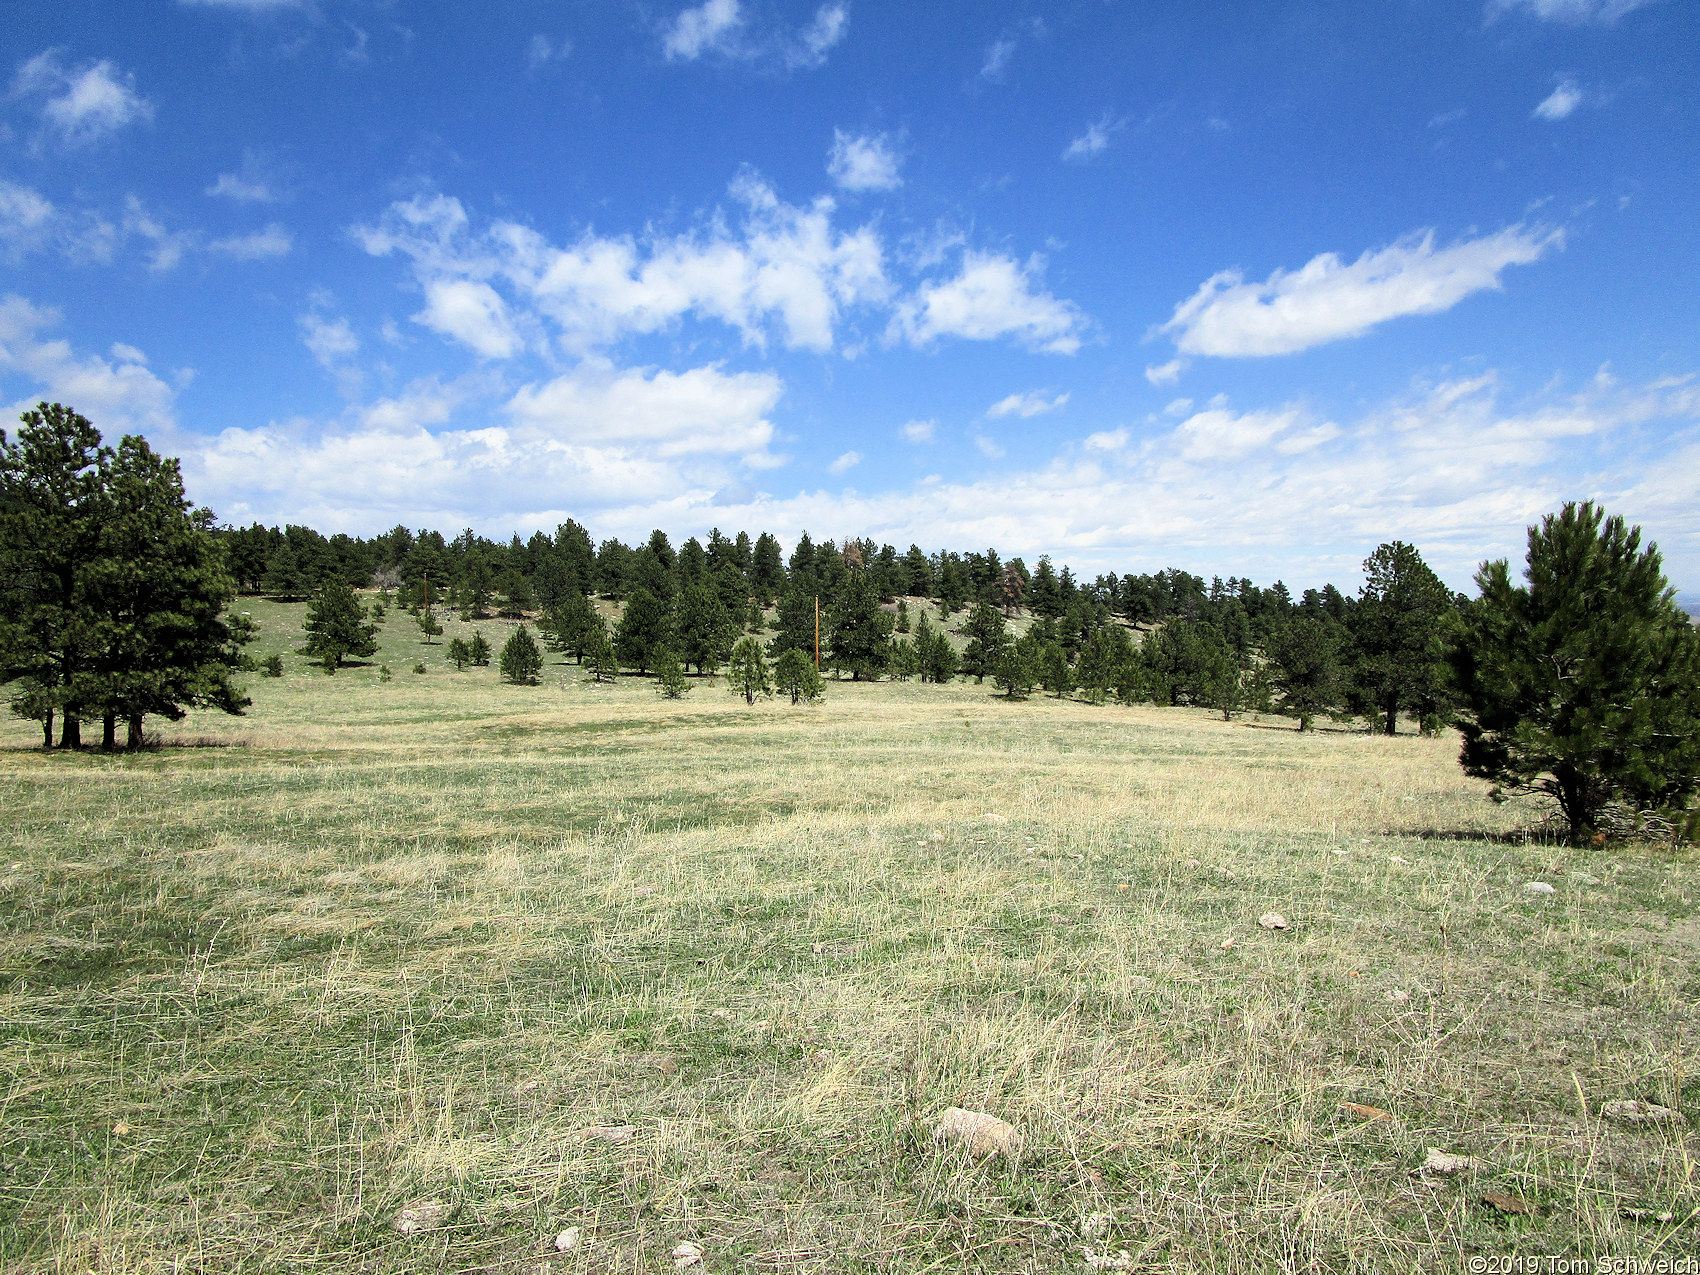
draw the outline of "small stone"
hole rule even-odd
[[[1102,1212],[1095,1212],[1082,1217],[1078,1229],[1081,1238],[1090,1241],[1100,1241],[1108,1235],[1112,1221],[1110,1215]]]
[[[827,944],[817,941],[811,944],[811,949],[814,954],[823,954],[827,949]]]
[[[1605,1118],[1630,1125],[1685,1125],[1689,1122],[1680,1111],[1641,1100],[1608,1101],[1601,1109],[1601,1113]]]
[[[1409,866],[1410,861],[1398,855],[1389,856],[1389,862],[1395,864]]]
[[[1528,892],[1538,894],[1551,894],[1555,892],[1555,887],[1549,883],[1542,881],[1530,881],[1525,884],[1524,889]]]
[[[1223,940],[1219,945],[1220,950],[1226,951],[1233,949],[1236,945],[1235,940],[1231,937]]]
[[[1194,858],[1185,860],[1184,866],[1193,869],[1198,869],[1203,866],[1200,860]]]
[[[730,1010],[722,1008],[718,1008],[711,1011],[711,1016],[720,1019],[729,1019],[733,1016]]]
[[[999,825],[1003,825],[1008,822],[1005,817],[994,813],[987,813],[982,816],[982,821],[986,824],[995,826]]]
[[[655,1069],[660,1073],[666,1076],[673,1076],[677,1074],[679,1069],[675,1060],[668,1056],[662,1056],[654,1062]]]
[[[1284,930],[1288,928],[1288,923],[1285,917],[1276,912],[1270,911],[1260,917],[1258,923],[1261,927],[1267,930]]]
[[[1020,1152],[1023,1140],[1018,1131],[1010,1124],[986,1113],[952,1107],[943,1112],[934,1133],[934,1143],[948,1143],[964,1147],[970,1157],[981,1158],[1001,1153],[1006,1159],[1014,1159]]]
[[[584,1130],[584,1136],[590,1139],[614,1145],[624,1144],[632,1141],[636,1133],[635,1125],[613,1125],[611,1126],[594,1126]]]
[[[556,1251],[567,1252],[575,1250],[581,1242],[582,1232],[580,1227],[574,1226],[566,1229],[559,1233],[555,1240]]]
[[[1349,857],[1351,851],[1341,848],[1335,848],[1330,852],[1337,857]]]
[[[1149,977],[1142,975],[1129,975],[1126,979],[1126,984],[1129,990],[1141,992],[1150,991],[1155,988],[1155,981]]]
[[[686,1241],[679,1244],[672,1251],[672,1255],[676,1269],[682,1270],[702,1263],[704,1254],[703,1247],[692,1242]]]
[[[1389,1001],[1399,1004],[1404,1004],[1409,1003],[1411,997],[1409,992],[1403,989],[1393,989],[1388,994]]]
[[[1426,1157],[1423,1167],[1424,1172],[1448,1176],[1474,1172],[1481,1167],[1481,1162],[1473,1157],[1450,1154],[1429,1146],[1426,1150]]]
[[[448,1211],[448,1205],[440,1200],[428,1200],[416,1203],[399,1211],[393,1224],[394,1230],[400,1234],[409,1235],[433,1229],[441,1224]]]
[[[127,1135],[130,1131],[130,1126],[124,1121],[115,1122],[111,1132],[116,1136],[122,1137]]]
[[[1106,1250],[1101,1253],[1095,1253],[1089,1248],[1083,1246],[1081,1252],[1086,1265],[1092,1270],[1110,1270],[1117,1271],[1130,1269],[1133,1263],[1133,1258],[1130,1252],[1124,1249],[1113,1252]]]

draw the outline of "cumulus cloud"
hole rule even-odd
[[[1363,335],[1376,325],[1401,316],[1444,312],[1473,292],[1500,287],[1499,276],[1507,267],[1537,261],[1549,248],[1563,244],[1563,231],[1519,226],[1436,250],[1432,230],[1409,236],[1385,248],[1364,253],[1349,265],[1333,253],[1320,254],[1295,272],[1277,270],[1261,283],[1247,283],[1239,270],[1225,271],[1207,280],[1158,331],[1171,334],[1181,354],[1221,357],[1252,357],[1292,353],[1337,340]]]
[[[852,191],[887,191],[901,186],[902,180],[898,172],[899,161],[884,135],[852,135],[835,128],[833,145],[826,170],[840,188]]]
[[[527,306],[556,326],[563,346],[579,354],[631,334],[657,331],[685,316],[716,320],[736,328],[750,345],[763,346],[774,328],[787,347],[826,351],[834,345],[834,325],[845,308],[883,302],[889,294],[880,239],[871,226],[841,233],[832,226],[833,202],[826,198],[804,208],[782,202],[761,180],[747,176],[734,183],[734,194],[744,206],[744,222],[736,235],[716,218],[703,231],[639,242],[630,236],[607,237],[588,234],[569,247],[557,247],[528,227],[502,221],[477,235],[459,201],[440,196],[395,204],[378,225],[356,231],[369,253],[405,253],[428,292],[450,283],[478,283],[478,289],[457,287],[451,295],[464,304],[477,294],[494,322],[499,314],[491,282],[503,282]],[[490,358],[518,349],[518,343],[481,327],[434,322],[430,325],[467,342]]]
[[[57,220],[55,206],[32,188],[0,179],[0,259],[14,264],[49,241]]]
[[[839,456],[828,466],[829,472],[835,475],[842,474],[860,463],[863,458],[861,453],[852,450],[844,453]]]
[[[1048,399],[1044,392],[1031,391],[1010,395],[994,404],[985,414],[990,418],[1013,416],[1028,418],[1057,410],[1068,402],[1069,394],[1065,392]]]
[[[1539,103],[1532,112],[1533,117],[1551,121],[1562,120],[1572,114],[1584,100],[1582,91],[1574,80],[1566,79],[1559,84],[1550,95]]]
[[[457,340],[485,358],[503,359],[511,356],[521,348],[522,343],[509,316],[506,304],[498,293],[486,283],[466,279],[450,280],[437,279],[426,283],[426,307],[413,320],[441,334]]]
[[[68,69],[60,62],[57,51],[50,48],[24,63],[17,72],[12,86],[12,96],[40,98],[44,131],[68,146],[84,145],[104,138],[132,123],[152,121],[153,106],[134,90],[133,77],[121,72],[111,61],[103,60]]]
[[[1006,256],[968,250],[956,278],[924,284],[898,305],[889,334],[923,347],[946,335],[981,340],[1012,336],[1030,348],[1048,353],[1073,354],[1079,349],[1087,323],[1083,314],[1072,304],[1043,291],[1039,282],[1041,263],[1035,258],[1024,265]]]
[[[230,236],[215,240],[207,245],[209,251],[243,261],[270,259],[288,255],[293,246],[293,235],[279,223],[273,222],[261,230],[242,235]]]
[[[316,360],[337,382],[342,393],[350,399],[357,395],[363,383],[363,374],[354,361],[361,344],[345,317],[328,318],[316,308],[298,316],[298,323],[303,343]],[[319,305],[329,304],[329,297],[317,298]]]
[[[1187,359],[1176,358],[1159,365],[1148,365],[1144,371],[1145,379],[1154,386],[1174,384],[1189,364]]]
[[[681,11],[663,33],[663,53],[668,60],[695,60],[707,53],[726,46],[742,20],[739,0],[706,0],[703,4]]]
[[[936,420],[920,420],[916,419],[908,422],[902,426],[900,432],[905,440],[912,444],[930,443],[934,440],[936,431]]]
[[[1489,0],[1486,17],[1491,21],[1511,12],[1521,12],[1534,18],[1576,25],[1591,23],[1610,24],[1631,12],[1655,1],[1653,0]]]
[[[59,311],[35,305],[22,296],[10,294],[0,298],[0,370],[31,383],[35,391],[3,411],[10,420],[42,398],[73,404],[110,438],[134,432],[160,433],[173,425],[175,392],[147,367],[144,355],[132,346],[114,344],[109,360],[98,355],[77,353],[68,341],[44,335],[60,323]]]
[[[126,236],[135,235],[151,244],[148,266],[151,271],[162,274],[176,268],[186,253],[194,247],[197,237],[193,231],[171,230],[147,210],[137,196],[129,195],[126,200],[122,229]]]

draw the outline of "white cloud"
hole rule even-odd
[[[520,302],[555,325],[567,350],[582,353],[635,333],[656,332],[686,315],[728,323],[752,345],[764,346],[774,326],[788,347],[824,351],[833,348],[835,323],[846,308],[884,302],[889,294],[879,237],[871,226],[841,233],[832,227],[833,201],[822,198],[806,208],[783,203],[761,179],[746,174],[732,185],[746,215],[737,235],[717,215],[703,231],[639,243],[629,236],[607,237],[588,234],[568,248],[557,248],[531,228],[500,221],[483,234],[471,234],[469,218],[458,201],[440,196],[394,204],[378,226],[356,230],[361,243],[376,256],[399,250],[413,259],[416,274],[426,289],[451,280],[507,284]],[[494,356],[496,341],[482,347]]]
[[[1277,270],[1261,283],[1246,283],[1240,271],[1224,271],[1207,280],[1191,298],[1177,306],[1173,318],[1157,330],[1172,334],[1180,353],[1221,357],[1251,357],[1292,353],[1337,340],[1359,336],[1381,323],[1401,316],[1444,312],[1473,292],[1499,288],[1499,276],[1508,266],[1536,262],[1549,248],[1563,243],[1563,231],[1519,226],[1436,250],[1432,230],[1409,236],[1383,249],[1366,252],[1348,266],[1334,253],[1320,254],[1294,273]]]
[[[1027,418],[1057,410],[1068,402],[1069,394],[1065,392],[1048,399],[1043,392],[1030,391],[1010,395],[996,403],[986,412],[987,417],[994,418],[1014,415]]]
[[[303,343],[321,366],[334,377],[342,394],[351,399],[358,395],[364,380],[363,373],[354,361],[361,343],[345,317],[327,318],[316,309],[298,316]],[[318,305],[330,304],[328,296],[314,299]]]
[[[922,284],[913,296],[899,303],[889,333],[923,347],[943,335],[983,341],[1012,335],[1031,348],[1049,353],[1074,354],[1080,347],[1087,320],[1073,304],[1036,289],[1041,264],[1035,259],[1024,266],[1005,256],[973,251],[965,252],[961,272],[952,280]]]
[[[230,198],[239,202],[273,202],[276,197],[265,183],[246,179],[233,173],[223,173],[206,189],[205,194],[212,197]]]
[[[934,440],[936,431],[936,421],[930,420],[911,420],[901,427],[900,432],[906,441],[913,444],[929,443]]]
[[[61,317],[56,310],[36,306],[21,296],[10,294],[0,298],[0,369],[29,381],[36,391],[3,411],[11,421],[42,397],[74,406],[111,440],[125,433],[162,431],[173,423],[174,391],[147,368],[145,359],[136,348],[116,343],[112,348],[113,362],[96,355],[78,355],[64,339],[42,339],[41,333],[58,325]]]
[[[840,188],[853,191],[883,191],[895,189],[903,184],[898,171],[899,161],[883,134],[854,136],[835,128],[834,142],[826,170]]]
[[[120,72],[111,61],[104,60],[68,70],[60,62],[56,50],[49,49],[24,63],[15,76],[12,93],[16,97],[43,97],[42,116],[45,130],[70,146],[92,143],[132,123],[152,121],[154,107],[133,89],[133,77]]]
[[[214,240],[207,245],[209,251],[245,261],[275,258],[287,255],[294,247],[291,232],[275,221],[259,231]]]
[[[263,12],[301,7],[305,0],[179,0],[184,6],[193,7],[222,8],[256,14]]]
[[[990,459],[1001,459],[1006,453],[1006,449],[990,437],[983,435],[976,435],[974,441],[977,449],[985,456]]]
[[[197,236],[191,231],[170,231],[150,213],[136,196],[130,195],[126,199],[122,228],[125,235],[135,235],[150,242],[152,246],[148,268],[155,273],[169,272],[178,265],[187,251],[195,246]]]
[[[1001,79],[1017,47],[1015,39],[1001,38],[988,47],[979,75],[983,80],[994,81]]]
[[[825,60],[827,53],[843,39],[848,30],[848,5],[844,3],[826,3],[819,7],[812,22],[785,53],[785,60],[788,66],[795,68],[811,68],[821,65]]]
[[[1130,434],[1127,428],[1123,427],[1112,431],[1099,431],[1088,436],[1084,441],[1083,446],[1090,451],[1115,452],[1125,448],[1130,440]]]
[[[1632,11],[1654,2],[1654,0],[1488,0],[1487,17],[1491,21],[1507,13],[1520,10],[1534,18],[1576,25],[1588,23],[1610,24]]]
[[[1084,162],[1107,149],[1111,134],[1122,127],[1126,121],[1119,121],[1107,114],[1098,121],[1089,125],[1085,133],[1073,139],[1061,155],[1064,162]]]
[[[1147,366],[1144,371],[1145,379],[1154,386],[1174,384],[1189,365],[1189,360],[1177,357],[1163,364]]]
[[[847,451],[836,458],[829,466],[829,472],[835,475],[842,474],[860,463],[863,458],[860,452],[852,451]]]
[[[1572,114],[1583,101],[1583,93],[1574,80],[1566,79],[1559,84],[1550,95],[1539,103],[1532,113],[1533,117],[1551,121],[1561,120]]]
[[[573,46],[571,41],[563,38],[558,43],[543,33],[533,34],[527,46],[527,66],[533,72],[554,61],[564,61],[570,56]]]
[[[412,318],[442,335],[458,340],[484,358],[509,358],[521,348],[522,343],[509,316],[506,304],[493,288],[481,281],[461,280],[433,280],[425,285],[426,309]]]
[[[53,204],[31,188],[0,179],[0,259],[15,264],[47,242],[52,234],[57,218]]]
[[[693,60],[725,46],[742,20],[739,0],[707,0],[701,5],[683,10],[668,27],[663,38],[663,53],[668,60]]]

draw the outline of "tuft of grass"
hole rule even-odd
[[[493,668],[456,670],[392,614],[374,663],[328,676],[291,658],[302,608],[252,603],[266,653],[285,653],[284,677],[254,679],[251,715],[162,726],[160,750],[120,756],[41,754],[26,722],[0,727],[8,810],[0,877],[0,1267],[8,1271],[652,1271],[682,1239],[704,1245],[710,1267],[819,1272],[1084,1270],[1081,1248],[1127,1250],[1136,1270],[1461,1270],[1479,1254],[1652,1255],[1694,1251],[1700,1146],[1689,1127],[1617,1127],[1598,1115],[1612,1098],[1646,1097],[1700,1120],[1698,870],[1690,855],[1623,847],[1580,854],[1529,835],[1540,811],[1492,804],[1455,766],[1456,740],[1295,731],[1192,712],[998,700],[990,687],[835,683],[815,710],[711,696],[657,702],[645,680],[598,686],[553,663],[538,687],[504,686]],[[931,1124],[948,1105],[992,1111],[1024,1133],[1021,1159],[970,1165],[934,1147]],[[1427,1146],[1482,1159],[1472,1179],[1424,1177]],[[430,1230],[398,1234],[397,1210],[433,1199],[448,1209]],[[1538,1207],[1533,1218],[1483,1208],[1483,1190],[1510,1191]],[[432,676],[380,682],[377,662],[425,662]],[[1080,1236],[1083,1216],[1111,1216],[1105,1239]],[[580,1225],[583,1246],[555,1254],[553,1235]],[[1342,1101],[1386,1110],[1388,1122],[1341,1112]],[[604,1142],[586,1131],[623,1124],[631,1140]],[[1260,930],[1269,909],[1292,928]]]

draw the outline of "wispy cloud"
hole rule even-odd
[[[1017,47],[1017,41],[1009,38],[1000,38],[992,43],[986,51],[979,74],[979,79],[995,82],[1001,80]]]
[[[682,10],[662,31],[662,51],[668,61],[694,61],[712,54],[732,59],[773,64],[791,70],[816,68],[824,63],[830,51],[846,37],[850,10],[845,0],[832,0],[819,6],[809,24],[798,32],[751,32],[739,0],[705,0],[702,4]]]
[[[670,60],[693,60],[728,45],[742,18],[739,0],[706,0],[702,5],[682,10],[663,33],[663,53]]]
[[[887,191],[901,186],[902,180],[899,174],[899,160],[885,135],[852,135],[835,128],[833,145],[826,170],[840,188],[852,191]]]
[[[861,453],[854,451],[847,451],[836,458],[829,466],[829,472],[835,475],[842,474],[860,463],[863,458]]]
[[[1557,85],[1553,92],[1536,106],[1532,113],[1533,117],[1551,121],[1561,120],[1571,115],[1584,102],[1584,95],[1578,84],[1573,79],[1565,79]]]
[[[1290,354],[1337,340],[1356,337],[1395,317],[1443,312],[1474,292],[1500,287],[1499,275],[1509,266],[1536,262],[1550,248],[1563,244],[1562,230],[1517,225],[1503,231],[1436,249],[1432,230],[1418,233],[1345,264],[1336,253],[1321,253],[1295,272],[1277,270],[1261,283],[1247,283],[1239,270],[1223,271],[1205,282],[1157,331],[1170,334],[1181,354],[1221,357],[1248,357]]]
[[[567,39],[553,40],[547,35],[539,33],[533,35],[527,45],[526,59],[528,70],[536,71],[555,61],[564,61],[570,56],[573,46],[571,41]]]
[[[1049,398],[1045,393],[1036,391],[1008,395],[987,410],[986,417],[991,418],[1014,416],[1028,418],[1058,410],[1068,402],[1069,394],[1065,392]]]
[[[812,22],[786,48],[784,59],[788,66],[794,68],[812,68],[823,64],[830,50],[843,40],[847,32],[849,12],[847,3],[826,3],[819,7]]]
[[[243,261],[263,260],[288,255],[293,246],[293,235],[280,224],[273,221],[261,230],[243,235],[235,235],[214,240],[207,245],[209,251]]]
[[[906,441],[912,444],[930,443],[934,440],[936,432],[936,421],[930,419],[922,420],[910,420],[901,427],[900,433]]]
[[[1509,13],[1520,12],[1533,18],[1575,25],[1592,23],[1605,24],[1613,23],[1633,11],[1655,2],[1655,0],[1489,0],[1485,14],[1490,22]]]
[[[1112,134],[1125,126],[1126,121],[1107,114],[1099,120],[1089,125],[1085,133],[1074,138],[1062,153],[1063,162],[1085,162],[1106,150]]]
[[[132,78],[106,59],[67,69],[52,48],[25,62],[16,73],[11,92],[14,97],[40,99],[44,133],[71,147],[94,143],[134,123],[150,122],[155,114],[152,104],[135,91]]]

